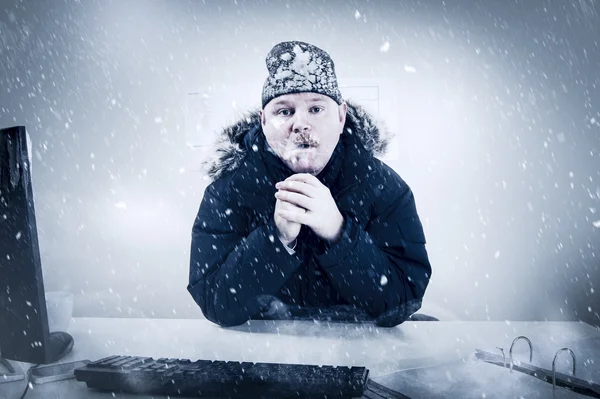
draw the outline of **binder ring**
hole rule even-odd
[[[532,361],[533,349],[531,341],[526,337],[524,336],[518,336],[518,337],[514,339],[511,345],[509,352],[510,367],[510,371],[512,374],[513,368],[513,356],[512,354],[513,348],[515,344],[518,340],[523,339],[527,342],[529,346],[530,352],[529,362],[531,362]]]
[[[572,373],[574,377],[576,373],[576,357],[574,353],[571,349],[567,348],[562,348],[555,354],[552,365],[553,381],[553,390],[557,389],[556,388],[556,368],[555,364],[558,357],[563,351],[567,351],[571,354],[573,361],[573,366]]]
[[[501,351],[503,358],[503,367],[506,368],[506,356],[503,348],[499,347],[496,348]]]

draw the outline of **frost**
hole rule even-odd
[[[593,226],[597,228],[600,228],[600,220],[595,221],[593,222]]]
[[[386,41],[386,43],[385,41],[381,47],[380,46],[380,51],[383,52],[387,52],[389,50],[390,46],[390,45],[388,41]]]
[[[358,10],[356,10],[354,15],[355,19],[358,19],[356,20],[360,19],[361,14],[360,13]]]

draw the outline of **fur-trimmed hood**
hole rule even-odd
[[[244,145],[244,139],[251,130],[259,128],[261,124],[259,110],[251,112],[234,124],[229,126],[222,130],[216,143],[216,151],[211,157],[203,162],[203,168],[209,177],[214,181],[226,173],[236,170],[242,162],[248,150]],[[385,154],[390,141],[393,136],[385,127],[382,121],[377,120],[361,106],[350,101],[346,101],[347,107],[347,115],[343,135],[356,134],[366,151],[372,156],[379,156]]]

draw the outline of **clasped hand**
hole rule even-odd
[[[293,241],[299,232],[299,226],[303,224],[311,228],[318,237],[331,242],[337,242],[341,236],[344,219],[337,206],[327,186],[323,185],[315,176],[304,173],[292,175],[284,181],[274,185],[278,190],[275,196],[277,200],[275,211],[275,220],[282,222],[280,218],[284,219],[287,223],[277,223],[281,233],[280,224],[292,234],[282,234],[283,239],[289,242]],[[293,227],[287,229],[284,227]]]

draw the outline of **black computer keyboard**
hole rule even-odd
[[[141,393],[158,395],[204,397],[259,398],[318,398],[362,397],[368,378],[368,370],[364,367],[344,367],[266,363],[235,362],[162,358],[157,360],[148,357],[126,356],[111,356],[88,364],[84,367],[74,370],[76,380],[85,382],[89,388],[118,392]]]

